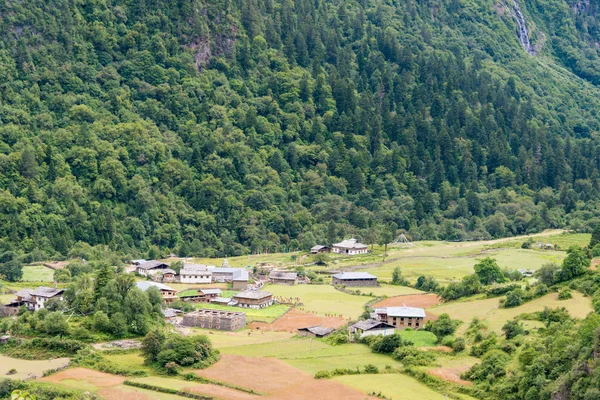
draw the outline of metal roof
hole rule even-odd
[[[150,260],[152,261],[147,261],[142,263],[137,266],[137,268],[146,270],[161,267],[168,267],[170,263],[160,262],[162,261]]]
[[[377,320],[371,319],[367,319],[369,320],[360,321],[352,325],[353,328],[359,329],[363,331],[366,331],[377,328],[395,328],[394,326]]]
[[[161,283],[148,281],[138,281],[140,282],[136,282],[136,286],[141,290],[144,291],[148,290],[152,286],[156,287],[160,290],[172,291],[176,291],[174,289],[168,286]]]
[[[367,279],[377,279],[377,277],[368,273],[364,272],[343,272],[331,276],[341,280]]]
[[[278,271],[271,271],[268,278],[273,279],[292,280],[296,280],[298,275],[296,272]]]
[[[37,288],[31,292],[31,296],[43,297],[47,297],[48,298],[53,297],[64,292],[64,290],[63,289],[59,289],[47,287],[42,286]]]
[[[262,299],[267,297],[272,296],[272,293],[260,291],[246,291],[237,294],[233,296],[234,298],[253,299]]]
[[[211,288],[209,289],[200,289],[200,293],[201,292],[204,294],[221,294],[222,292],[222,290],[218,288]]]
[[[316,251],[326,248],[328,249],[329,248],[328,246],[320,245],[316,245],[311,248],[311,251]]]
[[[249,276],[248,271],[242,268],[233,268],[219,267],[210,268],[213,274],[231,274],[233,281],[249,281]]]
[[[421,308],[409,307],[388,307],[386,308],[378,308],[373,311],[379,314],[386,314],[393,317],[406,317],[413,318],[411,317],[421,318],[425,318],[426,316],[425,310]]]
[[[356,239],[353,238],[351,239],[344,240],[341,242],[333,244],[333,247],[338,247],[352,249],[362,249],[367,248],[367,245],[358,242]]]
[[[333,332],[335,328],[327,328],[320,326],[309,326],[311,327],[299,328],[298,331],[307,331],[320,336],[325,336]]]

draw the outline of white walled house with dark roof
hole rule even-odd
[[[30,297],[29,308],[33,310],[38,310],[44,307],[49,300],[54,299],[62,301],[64,289],[59,289],[47,287],[42,287],[37,288],[30,293]]]
[[[252,290],[239,293],[233,296],[232,301],[236,306],[240,307],[258,309],[267,307],[272,305],[274,302],[272,293],[262,291]]]
[[[359,335],[359,337],[372,336],[379,335],[384,336],[393,335],[395,332],[395,327],[392,325],[385,322],[373,319],[367,319],[369,320],[360,321],[352,325],[348,328],[350,335]]]
[[[162,297],[165,301],[165,302],[169,303],[180,298],[176,294],[176,290],[168,286],[161,283],[149,281],[140,281],[135,284],[140,290],[144,291],[148,290],[152,286],[156,287],[160,292]]]
[[[276,284],[280,284],[293,285],[297,282],[298,276],[297,272],[281,271],[271,271],[269,275],[269,279],[272,283]]]
[[[421,308],[409,307],[392,307],[376,308],[372,313],[373,318],[392,325],[398,329],[404,329],[408,328],[415,329],[420,329],[425,326],[426,316],[425,310]]]
[[[339,243],[332,244],[332,252],[334,253],[350,255],[365,254],[369,251],[367,245],[359,243],[356,239],[352,238],[343,241]]]
[[[368,273],[364,272],[343,272],[336,274],[332,275],[332,284],[335,285],[352,286],[367,287],[371,287],[378,286],[377,277]]]

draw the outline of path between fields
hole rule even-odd
[[[518,236],[482,241],[462,242],[458,242],[448,247],[454,248],[465,248],[483,245],[489,245],[536,237],[542,237],[555,235],[567,232],[567,230],[561,229],[557,229],[553,230],[547,230],[543,232],[535,234]],[[352,271],[362,269],[378,268],[378,267],[404,259],[419,258],[435,258],[439,259],[456,258],[471,258],[478,255],[455,256],[451,257],[443,256],[430,256],[408,255],[402,255],[387,259],[381,262],[369,264],[352,266],[343,268],[344,271]],[[411,253],[416,252],[423,252],[429,250],[429,248],[426,247],[422,248],[409,250]],[[461,267],[446,267],[449,269]],[[438,268],[429,268],[432,269],[440,269]]]

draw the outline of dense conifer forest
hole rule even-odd
[[[190,0],[186,1],[58,0],[0,0],[0,241],[3,263],[18,258],[24,261],[66,257],[76,244],[105,245],[125,255],[167,254],[215,256],[304,248],[354,235],[369,243],[384,242],[403,231],[413,239],[459,240],[507,236],[556,227],[587,231],[599,220],[597,206],[599,196],[600,67],[597,44],[600,39],[597,1],[532,0],[520,1],[535,53],[530,56],[520,44],[513,2],[458,0],[406,1],[384,0]]]

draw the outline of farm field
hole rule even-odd
[[[53,282],[54,270],[44,266],[40,265],[34,266],[23,266],[23,274],[22,281],[31,282]]]
[[[391,297],[403,295],[415,294],[424,293],[421,291],[407,286],[403,286],[389,285],[383,284],[378,287],[367,287],[347,288],[353,290],[358,290],[361,294],[370,295],[377,297],[384,296]]]
[[[70,362],[70,358],[58,358],[50,360],[27,360],[17,359],[1,355],[0,356],[0,376],[12,379],[23,379],[34,376],[35,377],[41,377],[44,371],[60,368],[66,365]],[[17,373],[12,375],[7,374],[9,370],[14,369],[16,369]]]
[[[278,285],[266,285],[263,290],[273,293],[275,296],[283,298],[298,298],[304,304],[298,307],[298,310],[316,313],[320,315],[331,314],[341,316],[345,318],[357,318],[363,311],[363,305],[371,299],[369,296],[360,296],[352,295],[336,290],[332,285],[296,285],[292,286]]]
[[[429,308],[426,310],[437,315],[444,313],[448,313],[453,319],[458,319],[464,322],[458,329],[458,333],[464,333],[468,327],[471,320],[476,317],[486,322],[491,330],[500,333],[502,327],[506,322],[521,314],[541,311],[546,307],[552,308],[565,307],[572,317],[583,318],[592,310],[591,303],[591,298],[585,297],[579,292],[573,292],[573,298],[568,300],[558,300],[558,293],[550,293],[544,296],[514,308],[499,308],[499,298],[484,299],[469,301],[460,301]],[[531,321],[524,321],[526,326]],[[537,325],[534,320],[532,327]]]
[[[338,328],[346,324],[348,321],[341,317],[323,316],[305,312],[293,308],[288,312],[269,324],[258,322],[254,322],[249,325],[249,329],[253,330],[257,329],[263,331],[273,331],[297,333],[297,329],[312,326],[316,326],[318,325],[329,328]]]
[[[224,348],[231,347],[262,344],[267,343],[284,342],[290,339],[294,334],[287,332],[277,332],[249,330],[247,329],[234,332],[229,332],[196,328],[190,328],[190,334],[208,334],[210,339],[214,346],[214,347],[223,351]]]
[[[394,400],[444,400],[448,398],[445,395],[437,392],[420,383],[415,379],[402,374],[379,374],[377,375],[353,375],[339,376],[331,379],[343,384],[357,388],[366,394],[373,393],[379,393]]]
[[[152,377],[134,378],[129,380],[134,382],[143,383],[170,389],[182,390],[208,396],[214,397],[218,399],[237,400],[248,400],[257,399],[261,397],[260,395],[252,394],[237,390],[213,384],[205,384],[164,377],[150,376]],[[162,393],[157,394],[162,397]]]
[[[271,322],[286,312],[289,308],[289,306],[283,305],[275,305],[261,309],[244,308],[231,306],[226,306],[210,303],[198,303],[198,309],[208,309],[229,311],[236,312],[242,312],[246,313],[247,322],[258,321]]]
[[[193,371],[198,375],[204,377],[221,381],[251,389],[267,395],[269,399],[280,400],[314,400],[317,393],[327,394],[326,399],[364,400],[365,398],[374,399],[374,397],[367,397],[359,390],[329,379],[316,380],[309,374],[287,364],[282,361],[271,358],[236,356],[238,355],[223,354],[221,360],[207,369]],[[233,371],[244,371],[244,373],[230,373]]]

